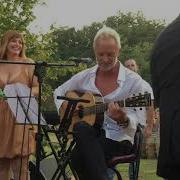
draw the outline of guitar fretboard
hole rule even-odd
[[[103,103],[89,107],[85,107],[81,109],[80,110],[80,114],[82,111],[83,115],[93,114],[96,114],[105,112],[108,108],[108,104],[110,103]],[[126,103],[125,100],[123,100],[115,102],[118,103],[119,106],[121,107],[125,107]]]
[[[150,106],[151,104],[151,98],[149,93],[145,93],[144,95],[135,96],[119,101],[114,101],[121,107],[143,107]],[[96,114],[105,112],[108,108],[108,104],[110,103],[99,103],[101,104],[97,104],[90,107],[84,107],[80,108],[79,113],[81,113],[81,115]]]

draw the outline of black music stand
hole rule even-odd
[[[63,64],[49,63],[42,61],[38,61],[34,63],[20,62],[21,61],[0,60],[0,64],[13,64],[30,65],[35,65],[35,69],[34,73],[37,77],[39,84],[39,88],[38,105],[38,128],[36,136],[36,179],[39,179],[40,175],[40,165],[41,149],[40,145],[42,140],[41,125],[41,110],[42,102],[41,98],[42,86],[44,74],[41,72],[45,72],[45,67],[72,67],[76,65],[74,64]]]
[[[67,139],[68,135],[76,133],[77,132],[68,132],[69,127],[71,123],[73,114],[75,109],[76,109],[77,104],[80,102],[88,103],[89,101],[90,100],[85,100],[77,98],[77,99],[68,98],[66,97],[62,97],[58,96],[58,100],[59,99],[67,100],[68,102],[67,108],[66,108],[64,116],[59,126],[59,127],[53,122],[52,126],[42,126],[42,130],[47,141],[51,149],[51,152],[46,153],[42,145],[41,148],[41,160],[45,162],[49,161],[50,165],[55,169],[51,170],[47,175],[45,169],[45,173],[41,167],[41,171],[43,177],[44,176],[43,180],[47,177],[52,180],[58,180],[62,178],[62,176],[64,180],[69,180],[69,173],[71,170],[72,174],[70,175],[74,175],[75,179],[78,179],[77,175],[71,164],[71,156],[72,150],[75,145],[75,141]],[[59,147],[53,145],[53,142],[51,142],[50,137],[48,133],[54,133],[58,141]],[[32,162],[30,162],[30,166],[31,176],[33,178],[35,178],[35,164]],[[44,113],[45,120],[50,122],[52,113]],[[53,114],[54,120],[59,121],[59,117],[58,114]],[[51,156],[53,154],[54,158],[47,159],[47,157]]]
[[[75,145],[75,141],[73,139],[68,147],[68,135],[76,133],[77,132],[68,132],[69,127],[72,121],[73,114],[75,110],[78,103],[81,102],[85,103],[89,103],[89,100],[82,99],[78,98],[75,99],[61,96],[58,96],[57,99],[67,100],[68,102],[68,104],[63,118],[60,124],[58,132],[56,134],[61,147],[61,149],[58,154],[59,158],[58,162],[57,160],[58,166],[51,180],[57,180],[61,178],[62,177],[65,179],[63,180],[68,180],[68,176],[66,174],[66,168],[68,164],[76,180],[78,178],[76,174],[76,173],[71,164],[71,154],[72,150]]]
[[[38,104],[34,96],[31,95],[31,89],[25,85],[20,83],[17,83],[13,84],[9,84],[5,86],[4,91],[5,94],[4,98],[6,98],[10,108],[16,118],[17,122],[17,124],[26,124],[35,125],[39,122],[37,122],[38,116],[37,118],[38,110]],[[45,125],[47,124],[43,117],[41,115],[41,124]]]
[[[2,98],[6,99],[9,106],[13,114],[16,119],[16,124],[22,125],[26,125],[27,124],[31,125],[31,128],[28,128],[29,130],[30,131],[34,129],[33,125],[37,124],[37,115],[38,107],[37,109],[38,104],[34,96],[31,96],[31,89],[27,87],[27,86],[20,83],[15,83],[17,84],[9,84],[5,86],[4,91],[4,97]],[[41,117],[41,124],[42,122],[45,126],[46,123],[42,116]],[[23,137],[22,144],[24,144],[25,130],[23,133]],[[20,170],[19,170],[21,173],[22,164],[21,162],[20,166]],[[21,151],[21,153],[23,149],[23,145]]]
[[[35,63],[35,68],[34,73],[37,77],[39,84],[39,88],[38,105],[38,130],[36,136],[36,168],[36,178],[40,177],[40,169],[41,153],[41,143],[42,139],[41,126],[41,110],[42,102],[41,98],[42,96],[41,94],[42,90],[43,76],[44,78],[45,67],[70,67],[74,66],[74,64],[70,65],[58,64],[53,63],[49,63],[42,61],[40,61]]]

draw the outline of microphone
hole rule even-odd
[[[70,61],[74,61],[76,63],[91,63],[92,61],[92,59],[88,57],[89,58],[82,58],[73,57],[69,58]]]

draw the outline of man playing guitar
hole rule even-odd
[[[104,114],[104,120],[101,127],[98,121],[92,126],[83,120],[78,122],[73,125],[73,129],[76,133],[74,136],[74,140],[76,141],[76,145],[72,153],[72,164],[78,175],[80,180],[109,180],[107,169],[106,161],[114,156],[127,154],[131,153],[132,148],[134,141],[134,137],[139,120],[137,114],[140,112],[131,107],[127,107],[121,108],[117,101],[130,97],[134,94],[138,94],[143,91],[142,79],[138,74],[131,71],[124,67],[118,60],[121,49],[120,37],[116,31],[108,27],[104,27],[98,31],[94,39],[93,46],[97,63],[94,67],[87,69],[75,75],[69,80],[55,90],[54,95],[55,103],[57,107],[58,111],[66,102],[62,100],[58,100],[56,96],[65,96],[68,91],[77,91],[83,93],[88,92],[101,95],[104,102],[108,103],[108,107]]]

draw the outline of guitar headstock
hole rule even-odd
[[[130,97],[124,100],[126,101],[124,102],[126,107],[142,107],[151,106],[151,94],[149,93],[145,93],[143,94],[139,93],[139,95]]]

